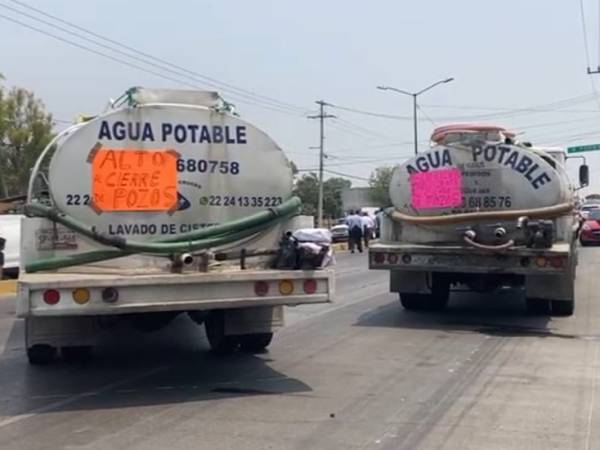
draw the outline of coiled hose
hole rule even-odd
[[[169,255],[185,252],[193,252],[234,242],[265,230],[298,213],[301,203],[300,198],[293,197],[280,205],[244,218],[232,221],[219,225],[181,234],[164,240],[152,242],[144,242],[126,239],[121,236],[113,236],[98,232],[95,228],[82,223],[74,218],[52,208],[39,204],[28,204],[27,213],[31,215],[46,218],[94,240],[101,244],[115,247],[119,250],[102,250],[56,258],[52,258],[36,261],[25,266],[25,270],[30,273],[45,270],[54,270],[60,268],[112,259],[139,253]]]
[[[570,213],[574,208],[574,204],[566,202],[548,207],[518,210],[475,212],[433,216],[413,216],[405,214],[391,208],[386,211],[388,215],[392,220],[417,225],[447,225],[468,222],[486,220],[510,220],[517,219],[521,217],[527,217],[531,219],[537,219],[541,218],[548,219],[559,217]]]
[[[392,208],[386,209],[386,214],[393,220],[401,223],[403,222],[415,225],[447,225],[486,220],[517,220],[524,217],[531,219],[550,219],[559,217],[571,213],[575,206],[571,203],[561,203],[554,206],[529,209],[502,211],[491,211],[464,213],[433,216],[411,216],[400,212]],[[502,244],[496,245],[489,245],[478,243],[472,238],[465,235],[462,240],[469,245],[483,250],[494,251],[500,251],[512,248],[516,242],[512,239]]]

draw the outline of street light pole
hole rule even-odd
[[[435,82],[421,90],[416,92],[410,92],[406,91],[396,88],[388,86],[377,86],[377,89],[382,90],[387,90],[414,97],[413,98],[413,117],[414,139],[414,151],[416,156],[418,153],[418,138],[417,111],[418,107],[417,102],[417,97],[422,94],[440,84],[449,83],[455,79],[451,77],[446,79]]]

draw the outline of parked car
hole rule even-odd
[[[590,209],[587,215],[587,219],[583,223],[580,230],[580,236],[579,236],[581,244],[584,246],[596,243],[600,243],[600,209]]]
[[[589,213],[593,210],[600,209],[600,204],[592,203],[587,203],[589,204],[585,204],[580,207],[578,212],[579,214],[580,220],[585,221],[588,217]]]
[[[335,225],[331,227],[332,241],[334,242],[344,242],[348,241],[349,237],[349,226],[344,223],[342,224]]]
[[[0,237],[5,238],[4,260],[3,273],[4,277],[16,278],[18,275],[19,265],[21,225],[21,220],[24,216],[16,214],[2,214],[0,217]]]

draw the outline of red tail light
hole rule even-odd
[[[316,292],[317,288],[317,284],[316,280],[312,279],[308,279],[310,280],[305,280],[303,284],[303,289],[306,294],[313,294]]]
[[[43,299],[46,304],[50,305],[54,305],[58,303],[60,299],[60,294],[58,291],[53,289],[50,289],[43,292]]]
[[[550,259],[550,263],[553,268],[562,268],[564,263],[564,261],[562,257],[557,256],[555,257],[551,257]]]
[[[265,281],[259,281],[255,282],[254,287],[255,294],[259,296],[266,296],[269,290],[269,284]]]
[[[119,295],[118,290],[112,287],[109,287],[102,290],[102,300],[107,303],[114,303],[119,299]]]
[[[385,256],[387,256],[383,253],[375,253],[373,257],[375,263],[379,264],[383,264],[385,261]]]

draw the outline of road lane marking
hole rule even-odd
[[[85,392],[77,394],[63,400],[57,401],[33,410],[27,413],[16,415],[0,421],[0,428],[2,428],[33,417],[37,415],[45,413],[93,396],[97,396],[115,389],[121,386],[134,382],[162,371],[166,370],[168,366],[161,366],[143,373],[123,379],[107,385],[93,392]]]

